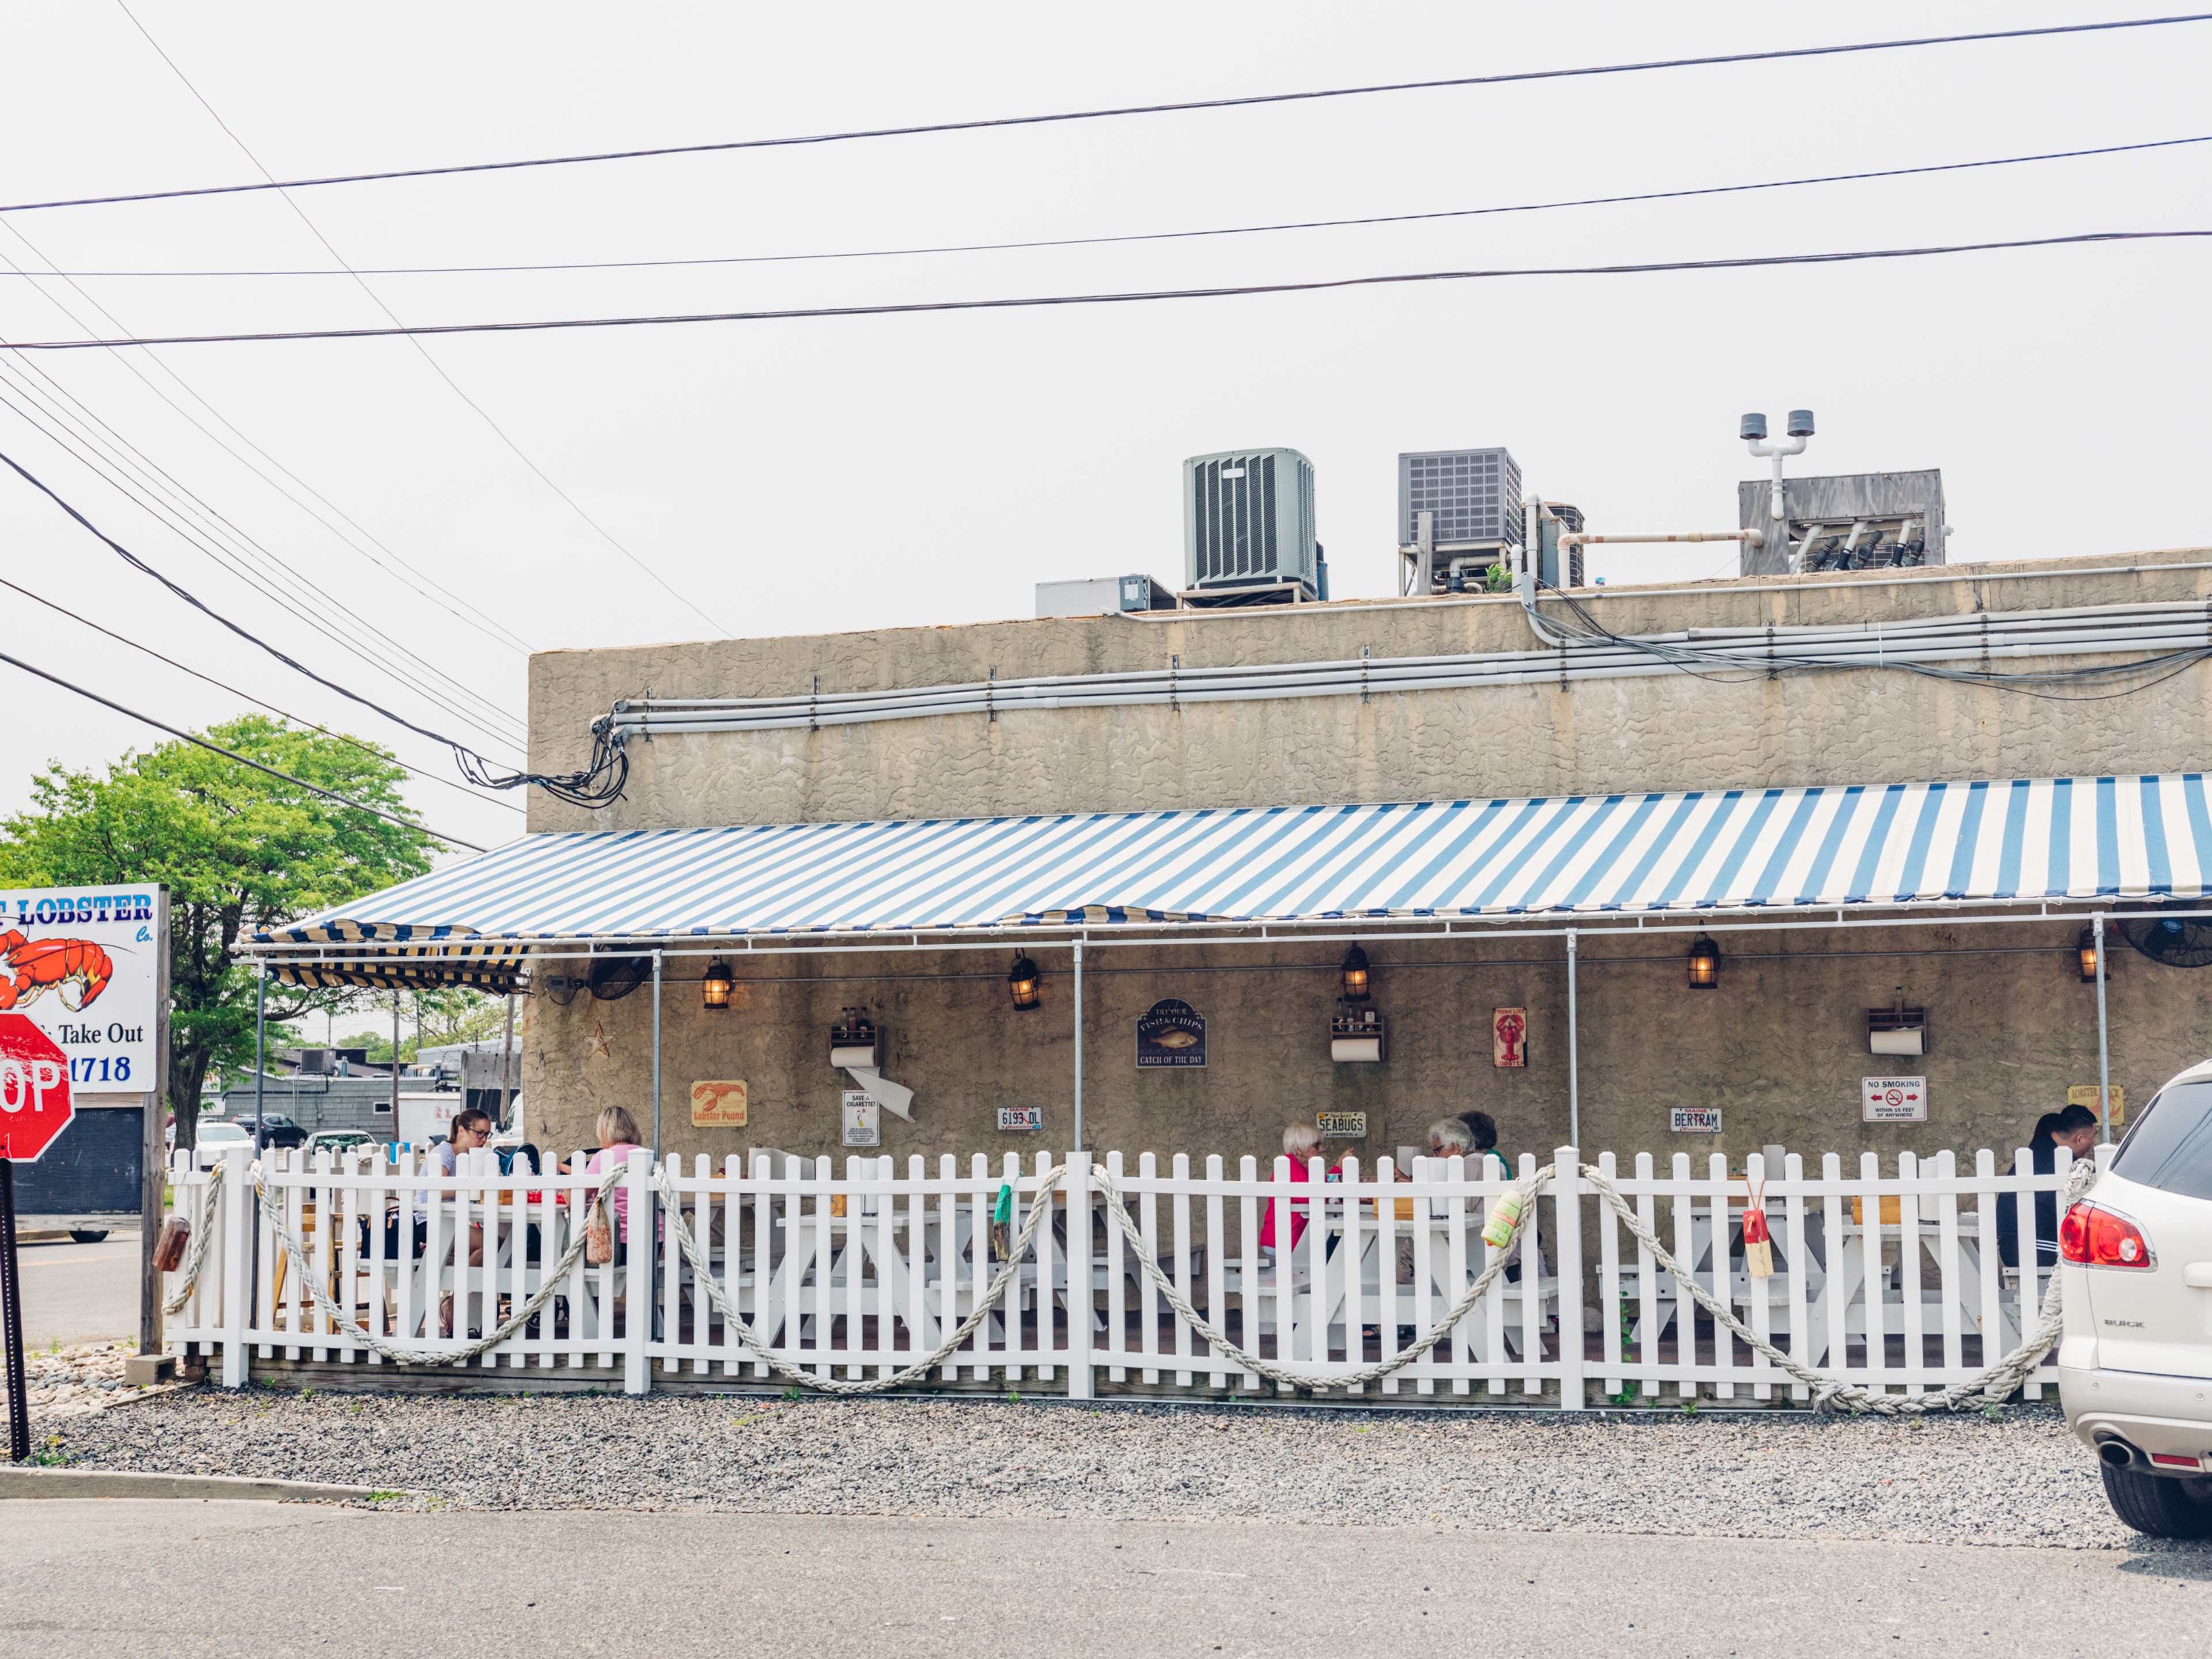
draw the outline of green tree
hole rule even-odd
[[[402,1036],[398,1050],[403,1062],[413,1062],[422,1047],[436,1047],[499,1036],[503,1030],[505,1010],[503,1000],[463,988],[443,988],[404,993],[414,1030]],[[368,1061],[380,1066],[391,1060],[392,1044],[388,1025],[384,1029],[363,1029],[337,1039],[337,1047],[363,1048]],[[391,993],[374,993],[374,998],[382,1011],[389,1010]]]
[[[251,1069],[253,1050],[256,973],[230,954],[240,934],[283,923],[427,872],[437,841],[428,831],[355,810],[183,741],[126,755],[100,775],[54,764],[33,781],[33,810],[0,822],[0,884],[27,887],[160,883],[169,890],[171,911],[171,1005],[168,1095],[182,1146],[195,1144],[199,1091],[209,1072]],[[386,751],[252,715],[207,729],[209,739],[362,804],[407,816],[398,787],[404,773]],[[345,1005],[354,992],[295,988],[271,981],[266,1013],[270,1024]]]

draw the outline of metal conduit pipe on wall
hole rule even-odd
[[[1681,671],[1662,653],[1675,649],[1706,662],[1722,653],[1747,671],[1788,667],[1875,667],[1984,659],[2177,652],[2212,647],[2212,600],[1958,615],[1838,628],[1689,629],[1610,641],[1580,637],[1555,629],[1529,604],[1529,623],[1551,649],[1362,660],[1347,659],[1204,669],[1177,668],[955,684],[880,692],[836,693],[799,698],[623,700],[614,706],[614,729],[625,736],[750,731],[862,723],[957,714],[1364,694],[1661,675]]]

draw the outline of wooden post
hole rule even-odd
[[[223,1230],[222,1255],[223,1338],[221,1383],[225,1389],[244,1389],[249,1377],[246,1334],[250,1322],[252,1228],[254,1199],[249,1170],[252,1148],[232,1146],[224,1150],[223,1188],[220,1206],[220,1224]]]
[[[156,888],[154,898],[154,946],[157,954],[154,1030],[154,1073],[146,1097],[142,1140],[140,1354],[161,1353],[164,1346],[161,1277],[155,1267],[155,1249],[164,1220],[166,1142],[162,1124],[169,1071],[171,955],[168,896],[165,888]]]
[[[1079,1146],[1069,1152],[1062,1189],[1066,1200],[1066,1237],[1063,1257],[1067,1286],[1065,1300],[1068,1325],[1067,1395],[1070,1399],[1088,1400],[1094,1397],[1091,1183],[1090,1154]],[[1051,1301],[1048,1292],[1038,1297],[1040,1346],[1049,1351],[1051,1341],[1049,1328]],[[1049,1237],[1049,1220],[1039,1232],[1040,1240]],[[1218,1242],[1212,1242],[1215,1259],[1219,1254]],[[1214,1317],[1219,1319],[1218,1302],[1215,1303]],[[1039,1200],[1050,1205],[1048,1195]]]
[[[393,1019],[390,1080],[390,1097],[395,1136],[399,1133],[399,1099],[401,1018],[402,1012],[401,993],[395,989],[393,993]]]
[[[648,1346],[653,1333],[654,1301],[652,1278],[658,1228],[650,1177],[652,1158],[644,1149],[633,1147],[628,1155],[626,1222],[617,1227],[618,1237],[626,1228],[628,1238],[625,1289],[624,1392],[632,1395],[650,1392],[651,1363]]]
[[[1560,1409],[1578,1412],[1586,1407],[1583,1300],[1585,1293],[1582,1262],[1583,1240],[1580,1217],[1580,1155],[1577,1147],[1562,1147],[1556,1151],[1552,1190],[1555,1200],[1555,1273],[1559,1287],[1558,1330],[1561,1370]],[[1539,1295],[1537,1254],[1524,1248],[1522,1257],[1523,1307],[1534,1306]],[[1541,1237],[1534,1224],[1540,1212],[1540,1200],[1533,1200],[1528,1222],[1534,1237]],[[1724,1237],[1715,1248],[1724,1251]]]

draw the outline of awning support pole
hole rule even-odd
[[[514,994],[511,990],[505,998],[505,1018],[501,1079],[501,1098],[496,1120],[502,1129],[512,1127],[509,1117],[510,1109],[514,1096],[513,1077],[514,1011],[515,1006]]]
[[[1571,927],[1565,933],[1567,988],[1567,1039],[1569,1067],[1570,1145],[1579,1150],[1581,1144],[1579,1121],[1577,1009],[1577,935]]]
[[[2106,916],[2101,911],[2094,917],[2093,925],[2097,973],[2096,981],[2097,997],[2099,1078],[2099,1112],[2101,1141],[2111,1141],[2111,1126],[2106,958]]]
[[[658,1164],[661,1155],[662,1041],[662,1010],[663,955],[657,950],[653,956],[652,1109],[653,1161]]]
[[[1083,940],[1073,942],[1073,1146],[1062,1185],[1067,1205],[1066,1248],[1067,1292],[1064,1299],[1067,1322],[1068,1398],[1086,1400],[1093,1397],[1095,1382],[1092,1360],[1095,1312],[1093,1285],[1091,1162],[1083,1131]],[[1040,1341],[1048,1350],[1053,1342],[1051,1297],[1041,1292],[1038,1304]]]
[[[1079,1153],[1085,1150],[1084,1127],[1083,1033],[1084,1019],[1084,945],[1079,938],[1073,943],[1073,1151]]]
[[[255,1062],[256,1066],[255,1103],[255,1148],[257,1157],[261,1150],[265,1078],[265,998],[269,975],[265,966],[257,981]]]

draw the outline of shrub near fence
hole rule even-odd
[[[171,1172],[177,1211],[214,1231],[168,1332],[171,1347],[206,1358],[229,1386],[292,1364],[356,1367],[406,1388],[430,1364],[460,1384],[554,1378],[625,1387],[874,1386],[925,1364],[906,1386],[1179,1396],[1279,1396],[1296,1390],[1255,1371],[1248,1358],[1323,1394],[1532,1403],[1804,1401],[1809,1391],[1699,1311],[1563,1149],[1490,1289],[1435,1342],[1385,1376],[1376,1369],[1440,1322],[1497,1256],[1481,1231],[1510,1182],[1457,1159],[1345,1161],[1339,1178],[1291,1182],[1288,1161],[1170,1160],[1109,1153],[1097,1169],[1054,1159],[888,1158],[665,1159],[636,1152],[615,1182],[633,1226],[617,1259],[592,1263],[581,1239],[600,1177],[499,1171],[487,1152],[471,1153],[455,1176],[424,1173],[418,1155],[271,1152],[258,1169],[234,1150],[217,1181],[179,1155]],[[1732,1176],[1723,1164],[1599,1156],[1595,1170],[1687,1272],[1791,1358],[1851,1382],[1912,1395],[1970,1377],[2019,1343],[2040,1298],[2031,1196],[2068,1180],[1982,1151],[1965,1174],[1954,1155],[1901,1156],[1887,1175],[1869,1152],[1848,1178],[1838,1156]],[[1751,1276],[1741,1220],[1756,1194],[1772,1233],[1773,1276]],[[1218,1342],[1176,1312],[1104,1205],[1121,1203],[1142,1252]],[[2014,1271],[2002,1265],[1996,1197],[2015,1194]],[[1283,1219],[1284,1249],[1261,1243],[1271,1205]]]

